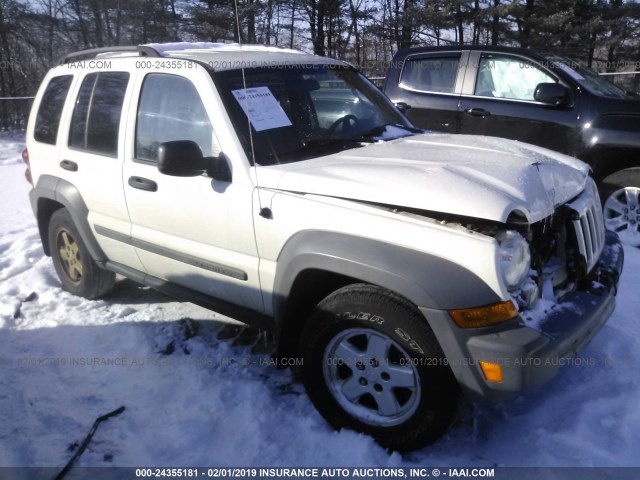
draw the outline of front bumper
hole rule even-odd
[[[534,388],[548,381],[557,374],[560,367],[569,363],[583,349],[606,322],[614,310],[618,279],[622,270],[624,255],[619,239],[615,233],[607,232],[605,246],[598,262],[589,275],[589,288],[575,293],[569,300],[553,305],[535,325],[520,316],[507,324],[491,328],[473,329],[461,329],[454,325],[446,312],[420,308],[439,340],[451,368],[459,383],[469,396],[475,399],[498,401],[509,399],[524,390]],[[480,360],[501,364],[504,380],[500,382],[486,382],[479,365]],[[594,364],[590,358],[580,364]]]

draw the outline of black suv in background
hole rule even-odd
[[[456,133],[495,136],[518,140],[545,147],[580,158],[590,164],[599,186],[607,228],[617,232],[625,243],[640,247],[640,101],[574,61],[564,57],[542,54],[523,49],[504,47],[488,47],[454,46],[404,49],[396,54],[385,79],[383,90],[407,115],[415,125],[427,129]]]

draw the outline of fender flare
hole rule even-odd
[[[61,205],[68,210],[83,242],[94,260],[101,265],[108,260],[104,252],[99,245],[92,231],[88,221],[88,215],[89,211],[78,189],[68,181],[49,175],[41,175],[35,187],[29,194],[31,205],[37,220],[43,248],[46,254],[50,255],[48,240],[48,220],[43,217],[42,211],[43,199],[51,200]]]
[[[383,287],[403,296],[417,306],[441,310],[471,307],[499,302],[501,298],[480,277],[462,266],[437,256],[376,240],[332,232],[310,230],[297,233],[288,240],[278,257],[273,294],[273,310],[278,333],[285,320],[288,296],[299,274],[306,270],[315,269],[338,274]]]

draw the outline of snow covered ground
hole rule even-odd
[[[226,318],[193,305],[181,303],[124,280],[107,299],[89,302],[61,291],[51,260],[44,256],[27,195],[29,189],[20,157],[23,141],[21,135],[0,135],[0,191],[3,199],[0,214],[0,466],[64,466],[87,433],[95,418],[124,404],[125,413],[102,424],[77,466],[630,466],[640,466],[640,334],[638,330],[640,250],[626,248],[626,263],[614,316],[581,355],[582,365],[565,367],[555,379],[541,389],[500,405],[467,406],[458,424],[436,445],[408,455],[389,454],[367,437],[349,431],[333,432],[316,412],[299,384],[293,382],[290,373],[259,362],[270,359],[265,338],[243,337],[228,339],[234,332]]]

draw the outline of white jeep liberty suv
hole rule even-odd
[[[274,47],[179,43],[88,50],[65,56],[46,76],[36,96],[27,131],[27,177],[33,186],[30,197],[46,254],[51,256],[64,290],[91,299],[109,292],[117,274],[277,333],[278,355],[303,358],[302,377],[311,400],[331,425],[366,432],[390,449],[405,451],[425,446],[443,434],[455,418],[461,397],[499,401],[546,382],[597,333],[612,312],[624,255],[616,235],[604,230],[600,200],[587,166],[578,160],[539,147],[496,138],[442,134],[418,130],[360,73],[344,62]]]

